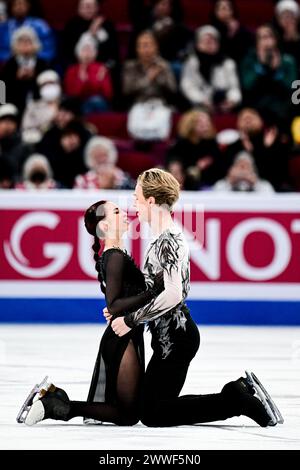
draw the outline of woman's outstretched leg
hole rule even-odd
[[[110,422],[119,425],[133,425],[137,423],[139,419],[138,407],[139,403],[139,389],[142,372],[132,340],[130,340],[124,353],[121,360],[117,377],[117,404],[113,405],[101,402],[70,401],[66,393],[57,387],[52,387],[50,391],[42,398],[34,403],[27,416],[25,423],[31,425],[46,419],[52,419],[68,421],[75,417],[80,416],[101,421]]]

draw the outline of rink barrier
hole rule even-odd
[[[191,288],[188,299],[191,312],[197,323],[214,324],[249,324],[292,325],[300,323],[300,194],[278,194],[263,196],[255,194],[216,194],[209,192],[184,192],[174,210],[174,220],[187,236],[191,252]],[[102,322],[100,311],[104,305],[104,299],[97,282],[91,248],[92,238],[84,230],[83,217],[85,209],[92,203],[101,199],[112,200],[128,211],[131,222],[130,236],[125,241],[126,247],[139,265],[142,261],[145,249],[150,239],[150,233],[146,226],[139,227],[132,205],[133,191],[54,191],[48,192],[0,191],[0,322]]]

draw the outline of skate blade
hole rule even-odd
[[[273,413],[275,413],[277,419],[277,423],[282,424],[283,424],[284,420],[283,416],[282,415],[274,401],[270,395],[262,384],[253,372],[251,372],[252,377],[261,389],[265,395],[272,409]]]
[[[280,423],[279,418],[274,410],[277,408],[273,400],[270,395],[262,385],[255,375],[251,372],[245,371],[247,379],[250,384],[255,390],[256,393],[262,402],[266,410],[270,417],[270,421],[269,426],[274,426],[279,423]],[[281,418],[282,420],[282,416],[280,414]]]
[[[102,425],[103,423],[102,421],[98,421],[98,420],[90,418],[84,418],[83,420],[83,424],[86,425]]]
[[[24,423],[29,412],[33,404],[35,398],[37,397],[37,399],[43,396],[49,388],[50,388],[51,384],[47,383],[48,377],[47,375],[41,382],[40,384],[36,384],[31,391],[26,399],[19,412],[15,420],[19,423]]]

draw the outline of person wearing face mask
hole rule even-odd
[[[32,100],[28,102],[23,117],[21,126],[22,132],[22,137],[25,142],[32,143],[40,142],[45,132],[49,129],[57,114],[62,92],[60,83],[60,79],[57,73],[52,70],[48,70],[41,73],[37,78],[37,84],[39,88],[39,94],[40,96],[38,100]]]
[[[38,154],[32,154],[26,161],[23,167],[22,181],[16,184],[15,188],[18,189],[30,190],[51,189],[56,189],[61,186],[53,179],[53,175],[51,167],[46,157],[42,155]]]

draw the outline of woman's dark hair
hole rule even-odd
[[[42,18],[44,17],[42,8],[39,1],[35,0],[26,0],[30,8],[29,11],[29,16],[32,16]],[[16,0],[9,0],[7,5],[8,7],[8,14],[11,18],[12,15],[12,11],[13,5],[14,4]]]
[[[256,36],[256,45],[258,41],[258,30],[262,28],[266,28],[270,30],[272,33],[277,44],[277,46],[279,49],[281,45],[280,41],[280,37],[277,31],[272,23],[263,23],[265,24],[261,24],[257,29],[255,34]]]
[[[239,12],[235,0],[224,0],[226,1],[230,4],[232,9],[233,15],[235,19],[239,19]],[[219,4],[221,0],[214,0],[212,5],[211,18],[213,20],[219,21],[216,15],[216,9],[218,2]]]
[[[101,288],[103,292],[103,280],[100,269],[100,262],[99,264],[100,257],[99,253],[101,248],[99,237],[97,231],[100,229],[97,229],[98,223],[105,218],[105,214],[104,207],[102,207],[107,201],[102,200],[95,203],[88,208],[85,213],[84,217],[84,221],[85,227],[88,233],[94,237],[94,242],[92,248],[94,252],[95,268],[98,273],[98,279],[101,285]]]
[[[147,35],[151,36],[153,40],[156,44],[158,49],[159,49],[159,46],[157,38],[153,31],[154,30],[149,29],[145,29],[141,31],[140,31],[137,36],[136,39],[136,47],[138,41],[141,36]]]
[[[181,0],[171,0],[171,16],[173,20],[177,22],[181,22],[183,19],[183,10],[181,2]],[[152,10],[156,5],[156,4],[160,2],[162,0],[153,0],[150,2],[150,6]]]

